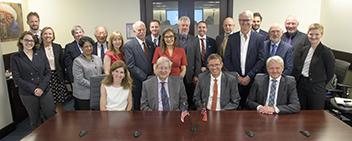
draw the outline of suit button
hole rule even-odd
[[[35,79],[32,78],[31,80],[33,81]]]
[[[33,73],[30,73],[30,75],[33,75]]]
[[[37,77],[37,79],[40,79],[40,77]]]

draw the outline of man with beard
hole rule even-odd
[[[281,41],[281,37],[283,34],[283,30],[280,24],[276,23],[275,23],[271,25],[269,31],[270,40],[264,41],[264,60],[266,60],[270,57],[276,55],[280,56],[284,61],[284,69],[283,74],[288,75],[290,75],[292,71],[293,67],[293,50],[292,46],[286,43]],[[267,72],[266,66],[263,67],[263,72]]]
[[[178,22],[178,26],[179,32],[177,36],[176,45],[178,47],[180,47],[184,49],[186,53],[187,63],[186,70],[186,74],[184,78],[184,82],[186,89],[187,95],[188,97],[189,109],[194,110],[195,108],[192,100],[195,87],[195,85],[197,82],[199,73],[201,72],[201,63],[200,46],[198,38],[188,34],[189,33],[190,21],[189,17],[185,16],[183,16],[179,18]]]
[[[225,52],[224,54],[226,47],[229,35],[232,35],[233,34],[233,30],[235,26],[234,21],[231,17],[227,17],[224,21],[223,24],[224,34],[221,34],[216,37],[216,46],[217,52],[223,59]]]
[[[149,40],[153,42],[155,47],[159,47],[160,45],[160,39],[161,37],[159,33],[161,29],[160,24],[161,23],[157,20],[152,20],[150,23],[150,28],[149,28],[151,32],[151,34],[145,37],[147,38],[144,39]]]
[[[253,14],[253,20],[252,29],[256,32],[260,34],[264,37],[264,40],[269,40],[269,37],[268,32],[265,31],[261,29],[260,30],[260,26],[262,21],[262,17],[260,13],[258,12],[257,12]]]
[[[29,25],[30,29],[29,31],[33,33],[37,38],[39,43],[43,42],[42,41],[40,37],[41,35],[41,30],[39,28],[40,21],[38,13],[34,12],[30,12],[27,16],[27,22],[25,22]]]
[[[283,41],[291,45],[292,45],[294,51],[296,49],[294,48],[306,46],[310,44],[307,34],[301,32],[297,30],[299,23],[298,19],[294,16],[291,15],[287,17],[285,21],[285,27],[287,31],[288,32],[285,32],[281,38],[282,40]]]
[[[279,56],[274,56],[269,58],[266,62],[266,67],[269,74],[259,74],[255,77],[253,85],[251,88],[250,93],[247,99],[246,104],[250,109],[257,110],[261,114],[278,114],[297,113],[300,109],[300,105],[296,88],[296,83],[294,77],[290,76],[282,75],[284,68],[284,63],[283,59]]]
[[[197,25],[198,38],[200,43],[201,59],[202,64],[201,67],[201,72],[204,72],[206,69],[207,65],[206,61],[209,55],[213,53],[216,53],[216,43],[214,39],[210,37],[206,36],[206,33],[208,29],[207,26],[206,22],[202,21],[200,21]]]
[[[105,53],[108,49],[108,42],[106,41],[107,39],[108,33],[105,27],[103,26],[98,26],[95,30],[94,34],[97,40],[97,41],[93,46],[93,50],[92,54],[99,56],[101,59],[103,63],[104,61],[104,55]]]
[[[136,37],[124,45],[125,56],[126,64],[133,80],[133,86],[134,86],[132,90],[133,100],[133,108],[138,111],[140,110],[141,94],[142,86],[142,82],[147,79],[147,77],[153,74],[153,68],[152,61],[154,54],[155,47],[154,46],[153,42],[149,41],[150,40],[145,40],[145,35],[146,29],[145,25],[142,21],[138,21],[133,24],[133,32],[135,33]]]

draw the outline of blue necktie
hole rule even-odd
[[[274,80],[273,78],[272,83],[270,89],[270,93],[268,105],[269,106],[273,107],[275,102],[275,96],[277,84],[277,80]]]
[[[161,91],[162,104],[163,106],[163,111],[170,111],[169,98],[168,97],[164,86],[165,82],[161,82],[162,86]]]
[[[272,46],[272,50],[270,56],[274,56],[275,54],[275,52],[277,47],[274,43]]]
[[[156,37],[154,40],[154,44],[155,48],[158,47],[157,41]]]
[[[185,37],[182,37],[182,40],[181,47],[186,50],[187,45],[187,41]]]
[[[102,43],[101,45],[101,59],[103,63],[104,61],[103,62],[104,55],[104,48]]]

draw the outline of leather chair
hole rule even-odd
[[[100,92],[101,82],[106,76],[106,74],[103,74],[99,75],[95,75],[90,78],[90,106],[91,110],[100,110]]]

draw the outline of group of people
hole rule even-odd
[[[165,28],[160,35],[160,21],[152,20],[149,28],[151,35],[146,36],[146,26],[144,22],[138,21],[133,24],[133,32],[137,36],[125,44],[122,35],[119,31],[112,32],[107,42],[108,33],[105,27],[99,25],[94,32],[97,42],[85,35],[83,28],[78,25],[74,26],[71,31],[74,41],[66,45],[64,52],[59,44],[53,43],[55,37],[54,30],[50,27],[39,29],[39,15],[34,12],[28,13],[27,20],[30,30],[23,33],[18,41],[19,52],[13,55],[11,59],[11,67],[15,83],[19,86],[21,99],[30,116],[32,128],[39,126],[42,122],[39,113],[41,108],[45,114],[45,118],[49,118],[61,109],[60,105],[69,96],[63,81],[67,80],[73,87],[74,106],[76,110],[90,110],[90,78],[95,75],[105,74],[107,75],[101,83],[101,92],[100,107],[101,111],[120,110],[171,111],[180,110],[185,107],[191,110],[200,110],[204,108],[211,111],[234,110],[240,109],[245,110],[253,109],[263,114],[294,113],[300,110],[310,110],[323,109],[325,100],[325,85],[332,77],[334,73],[334,56],[331,50],[319,41],[323,35],[323,26],[317,23],[311,24],[308,28],[308,35],[297,30],[300,21],[294,16],[288,16],[285,21],[286,33],[279,23],[271,24],[268,33],[259,28],[263,17],[259,14],[246,10],[238,14],[240,31],[234,32],[235,23],[231,17],[226,18],[223,23],[224,34],[217,35],[216,39],[206,36],[207,28],[207,23],[203,21],[197,23],[198,36],[189,35],[190,19],[186,16],[180,17],[178,21],[178,33],[171,28]]]

